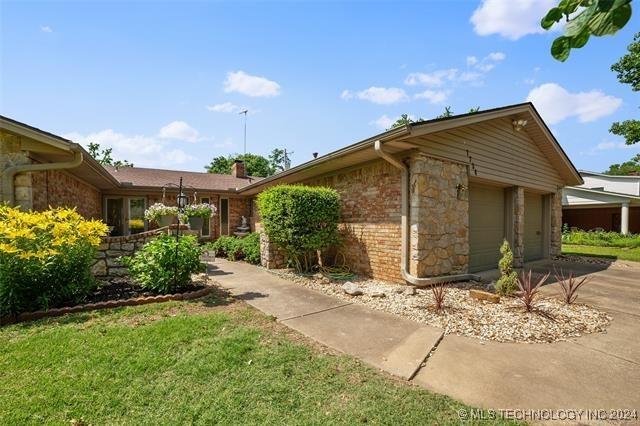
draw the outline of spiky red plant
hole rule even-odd
[[[441,311],[444,307],[444,302],[446,295],[446,283],[442,282],[443,283],[437,283],[432,285],[431,288],[434,298],[434,307],[435,311]]]
[[[557,269],[554,274],[556,280],[559,284],[562,292],[563,297],[563,301],[567,304],[571,304],[578,298],[577,292],[581,286],[585,284],[590,280],[591,276],[586,276],[579,279],[573,275],[573,271],[569,272],[568,276],[565,276],[563,271],[561,268],[559,274]]]
[[[535,305],[536,300],[538,296],[540,288],[545,281],[546,281],[550,274],[548,273],[534,282],[532,278],[532,272],[530,269],[527,275],[523,270],[518,279],[517,284],[521,294],[519,296],[521,301],[524,305],[527,312],[531,312]]]

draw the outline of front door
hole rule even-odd
[[[229,201],[226,197],[220,200],[220,235],[229,235]]]

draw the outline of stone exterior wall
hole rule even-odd
[[[562,190],[558,190],[555,194],[551,194],[550,201],[551,218],[550,221],[550,244],[549,255],[553,257],[561,255],[562,235],[562,194]]]
[[[468,269],[469,253],[469,222],[468,217],[469,203],[466,191],[458,190],[468,188],[468,175],[466,165],[439,160],[420,154],[414,154],[410,160],[410,227],[411,225],[409,271],[413,275],[421,277],[466,273]]]
[[[86,218],[102,219],[102,197],[100,191],[92,186],[83,182],[66,172],[57,170],[48,170],[50,171],[31,172],[31,181],[33,196],[32,208],[35,210],[46,210],[49,206],[54,207],[76,207],[77,212]]]
[[[513,226],[511,247],[513,254],[513,266],[516,268],[521,268],[524,263],[524,249],[525,219],[524,208],[525,210],[524,187],[514,187],[511,192],[512,200],[512,212],[513,216],[512,220]]]
[[[274,245],[270,243],[267,235],[263,231],[260,234],[260,243],[261,265],[268,269],[278,269],[286,267],[286,258],[284,252]]]
[[[20,141],[20,137],[4,132],[0,132],[0,201],[7,201],[8,194],[3,194],[2,175],[5,169],[17,165],[32,164],[27,152],[21,150]],[[14,181],[14,193],[15,205],[28,209],[32,209],[32,200],[31,177],[29,173],[20,173],[15,176]]]
[[[303,183],[308,185],[333,187],[341,196],[341,221],[340,228],[343,244],[338,251],[344,255],[347,265],[356,273],[385,281],[404,283],[400,271],[401,249],[400,180],[400,171],[383,160],[377,160],[354,168],[342,170],[327,176],[312,179]]]

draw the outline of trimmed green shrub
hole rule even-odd
[[[241,239],[242,245],[242,253],[243,251],[245,261],[254,264],[259,264],[261,260],[260,249],[260,237],[259,233],[252,233]]]
[[[131,275],[142,287],[161,294],[169,294],[189,283],[191,274],[203,270],[203,266],[200,260],[202,250],[198,244],[196,237],[191,235],[184,236],[177,242],[175,237],[165,234],[157,237],[145,244],[142,249],[136,252],[133,256],[120,258],[122,263],[127,266]]]
[[[258,196],[258,206],[264,229],[270,240],[285,251],[288,261],[299,271],[309,270],[313,264],[318,251],[323,251],[339,242],[338,225],[340,214],[340,196],[334,189],[322,187],[312,187],[300,185],[279,185],[266,190]]]
[[[95,288],[96,283],[90,268],[102,236],[106,235],[107,227],[102,221],[86,220],[73,209],[60,208],[37,212],[27,212],[4,205],[0,205],[0,316],[79,303]]]
[[[260,264],[260,237],[258,233],[252,233],[242,238],[231,236],[222,236],[212,243],[208,244],[209,249],[215,250],[217,256],[225,257],[231,261],[235,261],[241,259],[253,264]]]
[[[562,242],[568,244],[584,245],[610,247],[631,248],[635,248],[640,247],[640,234],[632,234],[624,235],[616,232],[596,231],[592,231],[574,230],[562,234]]]
[[[518,289],[518,275],[513,269],[513,254],[509,244],[505,239],[500,249],[502,256],[498,264],[500,273],[500,277],[496,283],[496,292],[501,295],[506,296],[512,295]]]

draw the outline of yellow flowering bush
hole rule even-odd
[[[90,267],[102,236],[107,234],[107,227],[102,221],[86,220],[73,209],[59,208],[38,212],[27,212],[4,205],[0,205],[0,315],[10,314],[47,308],[80,301],[94,288],[95,282],[90,272]]]

